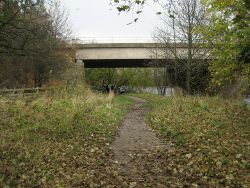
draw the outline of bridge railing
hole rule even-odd
[[[84,44],[90,44],[107,43],[152,43],[154,42],[152,38],[146,37],[136,37],[130,38],[122,37],[124,38],[118,37],[100,37],[102,38],[94,37],[96,38],[88,37],[83,37],[76,39],[71,43]]]

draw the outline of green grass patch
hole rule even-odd
[[[134,100],[130,98],[129,98],[125,95],[119,95],[114,98],[114,103],[117,105],[125,105],[126,106],[134,104]]]
[[[105,171],[109,164],[109,144],[116,134],[117,128],[128,108],[134,102],[125,96],[119,96],[115,97],[111,105],[105,95],[97,95],[89,91],[90,92],[84,94],[59,97],[53,96],[42,96],[36,99],[29,100],[23,97],[15,100],[11,100],[2,98],[0,100],[0,187],[8,186],[13,187],[19,186],[24,187],[64,187],[73,186],[88,187],[95,184],[95,182],[106,184],[112,184],[107,181],[117,182],[114,176],[110,175]]]
[[[250,142],[250,108],[241,101],[233,100],[228,100],[217,97],[162,97],[155,95],[143,94],[139,94],[139,96],[148,100],[148,105],[152,108],[147,117],[147,122],[158,134],[161,137],[169,143],[173,143],[176,149],[173,155],[166,155],[167,164],[174,164],[171,168],[175,168],[181,179],[190,183],[206,186],[213,186],[217,187],[221,186],[238,187],[249,187],[249,174],[250,152],[249,148]],[[184,180],[180,177],[185,177]]]

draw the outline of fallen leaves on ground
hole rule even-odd
[[[128,105],[131,104],[131,100],[121,96],[115,98],[111,108],[107,108],[107,102],[104,96],[91,96],[94,100],[86,100],[87,96],[80,98],[71,98],[73,97],[60,98],[54,97],[54,100],[47,100],[46,96],[31,101],[27,101],[23,98],[15,100],[6,100],[1,99],[0,116],[0,186],[18,187],[114,187],[122,184],[123,179],[118,176],[112,154],[109,148],[109,144],[112,140],[117,131],[117,127],[123,116]]]
[[[173,151],[169,151],[165,153],[161,153],[158,160],[162,160],[162,165],[158,165],[162,170],[170,173],[166,178],[165,182],[169,182],[169,185],[177,182],[182,186],[194,186],[194,185],[206,187],[250,187],[250,170],[249,166],[250,158],[249,148],[250,144],[250,109],[243,103],[236,101],[231,101],[215,97],[182,97],[172,98],[152,97],[148,96],[149,102],[151,103],[152,109],[147,118],[148,123],[157,133],[157,134],[167,142],[174,144]]]

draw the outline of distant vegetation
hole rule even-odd
[[[153,70],[149,68],[115,68],[117,69],[111,68],[99,68],[97,69],[86,69],[85,74],[86,78],[86,82],[92,86],[94,88],[99,90],[102,89],[103,85],[111,84],[117,87],[122,86],[127,86],[131,89],[133,89],[145,87],[155,86],[155,84],[153,74]]]

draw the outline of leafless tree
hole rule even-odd
[[[153,75],[154,81],[156,85],[158,93],[159,94],[165,97],[167,89],[170,85],[171,88],[170,76],[169,71],[170,66],[166,66],[166,62],[164,58],[163,57],[164,49],[162,48],[162,44],[158,43],[160,44],[155,44],[155,47],[150,50],[150,55],[152,60],[153,58],[152,62],[149,63],[150,67],[151,65],[153,70]]]
[[[208,22],[205,8],[201,5],[200,0],[174,0],[172,1],[167,1],[167,4],[164,4],[164,0],[160,3],[162,7],[167,12],[162,12],[161,19],[163,24],[155,29],[154,38],[156,42],[164,44],[164,48],[159,48],[158,50],[163,59],[167,59],[166,66],[171,67],[174,72],[172,84],[173,86],[177,85],[178,70],[177,69],[178,65],[185,57],[187,61],[186,66],[186,89],[189,94],[191,91],[191,85],[190,87],[191,80],[192,64],[194,63],[194,59],[202,59],[207,52],[202,47],[203,41],[197,29]],[[185,53],[177,48],[182,47],[187,47],[187,52]]]
[[[54,1],[51,5],[48,11],[49,18],[51,26],[52,32],[55,38],[60,39],[67,40],[72,38],[72,29],[69,19],[69,15],[66,9],[64,8],[62,8],[60,1]]]

